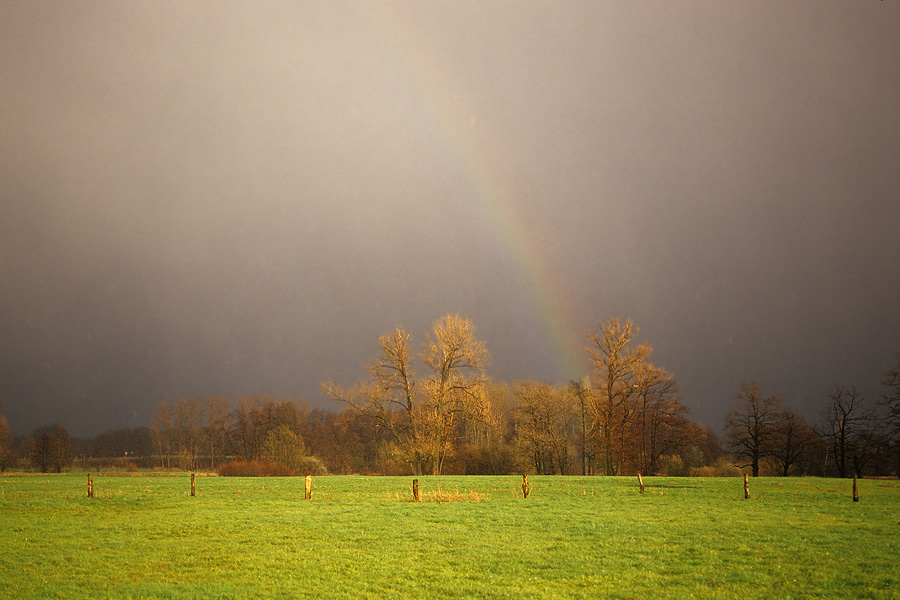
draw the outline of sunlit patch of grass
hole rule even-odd
[[[439,488],[437,490],[420,492],[420,502],[476,502],[486,501],[491,498],[477,489],[472,489],[465,492],[460,492],[458,488],[454,491],[450,491]],[[411,494],[403,495],[396,493],[396,500],[402,502],[417,502]]]

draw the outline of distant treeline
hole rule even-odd
[[[748,472],[753,475],[896,476],[900,471],[900,361],[886,372],[879,398],[865,398],[853,388],[838,388],[823,400],[820,421],[809,423],[774,394],[764,395],[758,382],[743,383],[736,392],[734,410],[725,418],[724,440],[706,426],[690,421],[673,375],[650,362],[651,346],[633,341],[638,330],[631,321],[609,320],[590,336],[591,377],[557,386],[541,381],[493,382],[483,374],[488,355],[468,320],[449,315],[436,322],[418,356],[410,351],[410,335],[400,328],[380,338],[381,353],[368,368],[368,377],[350,388],[324,382],[324,392],[344,405],[340,411],[312,410],[301,400],[258,395],[230,400],[224,397],[184,398],[160,404],[148,427],[110,431],[90,440],[71,440],[62,426],[41,428],[15,444],[0,413],[0,470],[17,467],[49,472],[72,466],[209,470],[232,474],[274,473],[285,474],[567,474],[725,476]]]

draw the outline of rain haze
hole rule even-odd
[[[159,403],[185,397],[271,395],[336,409],[319,391],[323,379],[353,385],[378,352],[377,337],[402,324],[418,347],[433,321],[449,313],[469,317],[492,355],[488,374],[496,380],[539,379],[561,384],[590,374],[586,336],[610,317],[632,318],[653,350],[652,361],[674,373],[691,418],[719,430],[741,382],[755,380],[813,420],[836,383],[876,395],[884,371],[896,364],[900,337],[900,2],[245,2],[7,2],[0,3],[0,405],[15,434],[56,422],[83,437],[113,428],[146,426]]]

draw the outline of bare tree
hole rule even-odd
[[[60,425],[48,427],[42,427],[36,430],[26,438],[25,443],[32,467],[46,473],[52,468],[59,472],[66,467],[71,466],[73,459],[73,451],[71,439],[67,431]]]
[[[236,455],[248,460],[260,458],[263,444],[267,433],[271,426],[268,419],[270,415],[264,409],[265,403],[271,401],[267,396],[256,395],[249,397],[239,397],[234,411],[232,436]]]
[[[4,415],[0,411],[0,472],[4,472],[8,467],[12,466],[14,456],[12,450],[12,434],[9,428],[8,423]]]
[[[380,336],[379,343],[381,350],[379,358],[367,368],[371,377],[369,381],[350,388],[343,388],[330,381],[323,383],[323,391],[331,398],[344,402],[361,414],[368,416],[401,447],[405,459],[410,465],[414,475],[421,475],[425,458],[421,453],[415,439],[414,412],[417,408],[416,383],[409,347],[410,335],[400,327],[393,332]]]
[[[688,412],[678,397],[678,386],[672,374],[649,363],[644,363],[636,369],[637,374],[635,404],[635,417],[632,423],[629,447],[633,449],[632,461],[639,473],[652,474],[657,473],[659,457],[674,451],[680,443],[685,421],[683,415]]]
[[[651,353],[650,345],[642,344],[635,347],[631,343],[638,330],[630,319],[624,325],[616,318],[605,322],[598,333],[591,333],[589,339],[592,345],[587,348],[592,361],[594,374],[594,389],[590,396],[593,402],[592,411],[596,429],[601,439],[600,447],[605,463],[606,475],[616,475],[623,467],[626,444],[627,427],[632,418],[634,406],[631,401],[637,391],[637,371]]]
[[[567,388],[556,388],[548,383],[526,381],[515,384],[515,395],[517,402],[515,411],[516,437],[520,446],[534,467],[537,474],[569,474],[569,422],[574,415],[574,397]]]
[[[266,395],[253,395],[255,396],[238,398],[237,405],[232,414],[232,427],[227,433],[226,439],[230,439],[235,453],[246,460],[262,458],[264,444],[270,432],[282,425],[286,426],[298,436],[302,436],[306,427],[306,410],[293,400],[284,398],[278,400]]]
[[[67,430],[58,424],[50,434],[50,458],[51,466],[59,473],[65,468],[71,466],[73,463],[74,452],[71,438]]]
[[[421,359],[429,369],[421,381],[425,396],[426,420],[432,430],[427,437],[432,446],[433,474],[441,474],[446,457],[452,448],[457,436],[457,426],[461,420],[466,419],[485,421],[491,418],[485,387],[487,380],[484,370],[489,360],[489,354],[484,344],[474,336],[474,327],[469,319],[448,315],[433,324],[432,334],[427,335]]]
[[[883,388],[881,396],[881,403],[885,408],[887,412],[886,422],[888,439],[890,449],[893,453],[893,465],[896,475],[900,478],[900,352],[897,356],[897,364],[886,372],[885,377],[882,382]]]
[[[174,440],[175,420],[172,408],[167,402],[161,402],[158,408],[151,417],[151,436],[159,454],[162,465],[165,469],[170,469],[172,465],[172,459]]]
[[[590,378],[586,377],[579,381],[570,381],[571,394],[577,399],[580,414],[580,431],[581,475],[593,474],[594,458],[594,440],[596,436],[594,429],[596,421],[593,417],[589,418],[589,411],[592,403],[590,396],[592,392]]]
[[[772,454],[775,440],[777,417],[781,409],[781,399],[774,395],[763,398],[758,382],[742,383],[735,397],[741,403],[728,414],[725,421],[726,439],[734,456],[738,460],[744,459],[750,461],[742,467],[751,466],[752,477],[758,477],[760,462]]]
[[[841,478],[848,477],[848,464],[856,461],[861,471],[868,431],[872,422],[873,414],[862,395],[853,388],[848,389],[838,386],[832,395],[824,413],[824,420],[819,434],[828,441],[835,466]]]
[[[210,396],[206,400],[206,407],[205,405],[207,427],[206,438],[209,444],[210,460],[210,469],[215,470],[217,451],[224,457],[226,453],[226,445],[228,438],[229,425],[232,417],[231,410],[231,402],[225,397]]]
[[[346,403],[360,412],[373,418],[392,438],[415,474],[421,474],[428,463],[434,474],[440,474],[445,460],[458,434],[458,426],[462,418],[482,419],[490,416],[485,389],[486,380],[484,369],[488,360],[488,351],[474,335],[474,328],[469,320],[457,316],[447,315],[433,324],[432,334],[427,336],[425,346],[419,357],[427,368],[425,376],[417,377],[413,370],[409,345],[410,335],[401,328],[380,337],[381,353],[378,360],[369,366],[370,380],[352,388],[343,388],[331,382],[323,383],[323,389],[330,397]]]
[[[205,414],[203,406],[197,398],[191,397],[189,398],[179,398],[174,405],[175,433],[177,442],[180,467],[192,470],[197,468],[197,456],[203,440]]]
[[[790,474],[792,467],[798,466],[817,441],[816,433],[803,417],[790,410],[785,410],[776,414],[772,449],[770,457],[782,476],[786,477]]]

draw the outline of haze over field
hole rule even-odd
[[[900,347],[900,3],[894,2],[494,2],[37,3],[13,0],[0,3],[0,406],[16,434],[56,421],[80,437],[114,428],[147,425],[159,402],[186,396],[272,394],[328,405],[318,387],[324,378],[351,385],[377,353],[377,336],[402,324],[420,345],[431,322],[448,313],[468,316],[492,354],[488,374],[499,380],[538,379],[560,383],[589,374],[587,334],[610,316],[632,317],[654,349],[653,361],[674,373],[692,418],[719,429],[741,381],[756,381],[811,417],[838,382],[873,394]]]

